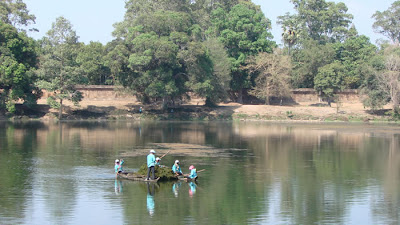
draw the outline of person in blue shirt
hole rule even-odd
[[[176,160],[174,165],[172,166],[172,170],[174,174],[178,176],[181,175],[182,175],[182,171],[179,164],[179,160]]]
[[[123,172],[123,168],[122,166],[124,162],[123,159],[119,160],[120,159],[116,159],[115,162],[115,167],[114,165],[115,173],[118,174]]]
[[[193,179],[195,179],[197,176],[197,170],[196,169],[192,164],[189,168],[190,172],[190,176],[189,174],[188,178]]]
[[[150,154],[147,157],[147,161],[148,171],[146,180],[149,180],[150,176],[150,171],[152,174],[152,180],[156,179],[155,178],[155,167],[156,163],[155,154],[154,156],[155,152],[152,148],[152,150],[150,150]]]
[[[160,163],[161,159],[162,158],[157,157],[156,160],[155,166],[156,164],[156,166],[160,166],[161,167]]]

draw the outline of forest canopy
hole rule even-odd
[[[136,0],[126,0],[124,19],[114,25],[113,40],[105,44],[97,42],[81,43],[72,23],[65,17],[58,17],[43,39],[35,40],[27,36],[27,30],[34,30],[35,18],[22,0],[7,0],[0,2],[0,111],[5,112],[14,112],[17,101],[32,107],[40,96],[43,89],[53,93],[48,100],[50,106],[60,109],[61,117],[63,101],[68,100],[77,104],[82,98],[82,94],[74,89],[75,85],[120,85],[133,94],[143,103],[156,103],[165,107],[178,101],[185,101],[193,94],[205,98],[209,107],[224,101],[244,102],[249,98],[256,98],[268,105],[272,97],[281,99],[289,96],[291,88],[314,88],[327,102],[334,101],[337,92],[346,89],[359,89],[364,96],[365,107],[377,109],[390,102],[397,113],[400,100],[399,51],[400,1],[396,1],[385,11],[377,11],[371,17],[375,20],[372,29],[388,39],[378,46],[370,42],[369,37],[359,34],[353,23],[353,17],[344,3],[321,0],[291,0],[294,10],[277,18],[282,31],[282,47],[273,41],[271,22],[256,4],[249,0],[195,0],[162,0],[158,1]]]

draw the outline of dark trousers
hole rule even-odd
[[[155,177],[155,167],[153,166],[149,167],[148,166],[147,180],[150,176],[150,171],[152,174],[152,178],[154,181]]]

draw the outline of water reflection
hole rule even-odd
[[[155,209],[154,194],[155,196],[155,188],[156,184],[154,183],[147,182],[147,191],[148,189],[147,198],[147,208],[148,212],[151,217],[154,215]]]
[[[114,191],[115,189],[115,194],[118,195],[121,193],[122,193],[123,190],[122,181],[118,180],[120,179],[115,179],[115,186]]]
[[[103,215],[101,223],[142,224],[156,223],[219,224],[316,224],[358,224],[396,224],[400,219],[400,126],[389,126],[339,125],[240,123],[141,123],[133,122],[91,123],[72,122],[54,126],[41,123],[20,124],[0,123],[0,222],[7,224],[40,224],[44,221],[55,224],[63,224],[81,221],[96,224],[90,215]],[[195,183],[160,183],[159,185],[116,180],[109,162],[128,153],[133,153],[156,146],[160,143],[183,143],[209,147],[206,153],[194,156],[177,154],[172,151],[162,161],[173,162],[178,156],[183,164],[189,162],[208,169],[200,175],[202,185],[198,187]],[[128,157],[130,170],[137,170],[145,155],[133,154]],[[100,171],[105,171],[106,176],[97,177]],[[114,180],[114,193],[111,185]]]
[[[178,181],[178,182],[173,183],[172,187],[172,191],[175,197],[178,197],[179,191],[181,184],[182,183]]]
[[[195,183],[196,182],[190,182],[188,183],[189,187],[189,196],[192,197],[193,197],[193,196],[196,192],[196,187],[197,187]]]

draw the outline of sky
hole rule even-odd
[[[30,13],[36,15],[36,23],[33,27],[39,29],[39,32],[28,32],[29,36],[38,39],[42,38],[50,28],[57,17],[63,16],[70,21],[79,37],[79,41],[83,42],[87,44],[91,41],[98,41],[104,44],[113,40],[112,32],[114,23],[122,21],[125,13],[125,0],[24,0]],[[386,39],[382,35],[374,33],[372,27],[374,20],[370,17],[377,11],[383,11],[388,9],[395,0],[333,0],[336,2],[344,2],[349,9],[348,12],[354,16],[353,22],[359,33],[370,37],[372,43],[376,43],[377,39]],[[288,0],[252,0],[255,4],[260,5],[263,12],[267,18],[271,20],[272,28],[272,33],[276,42],[281,45],[281,28],[276,24],[278,16],[284,15],[287,12],[294,12],[292,3]]]

